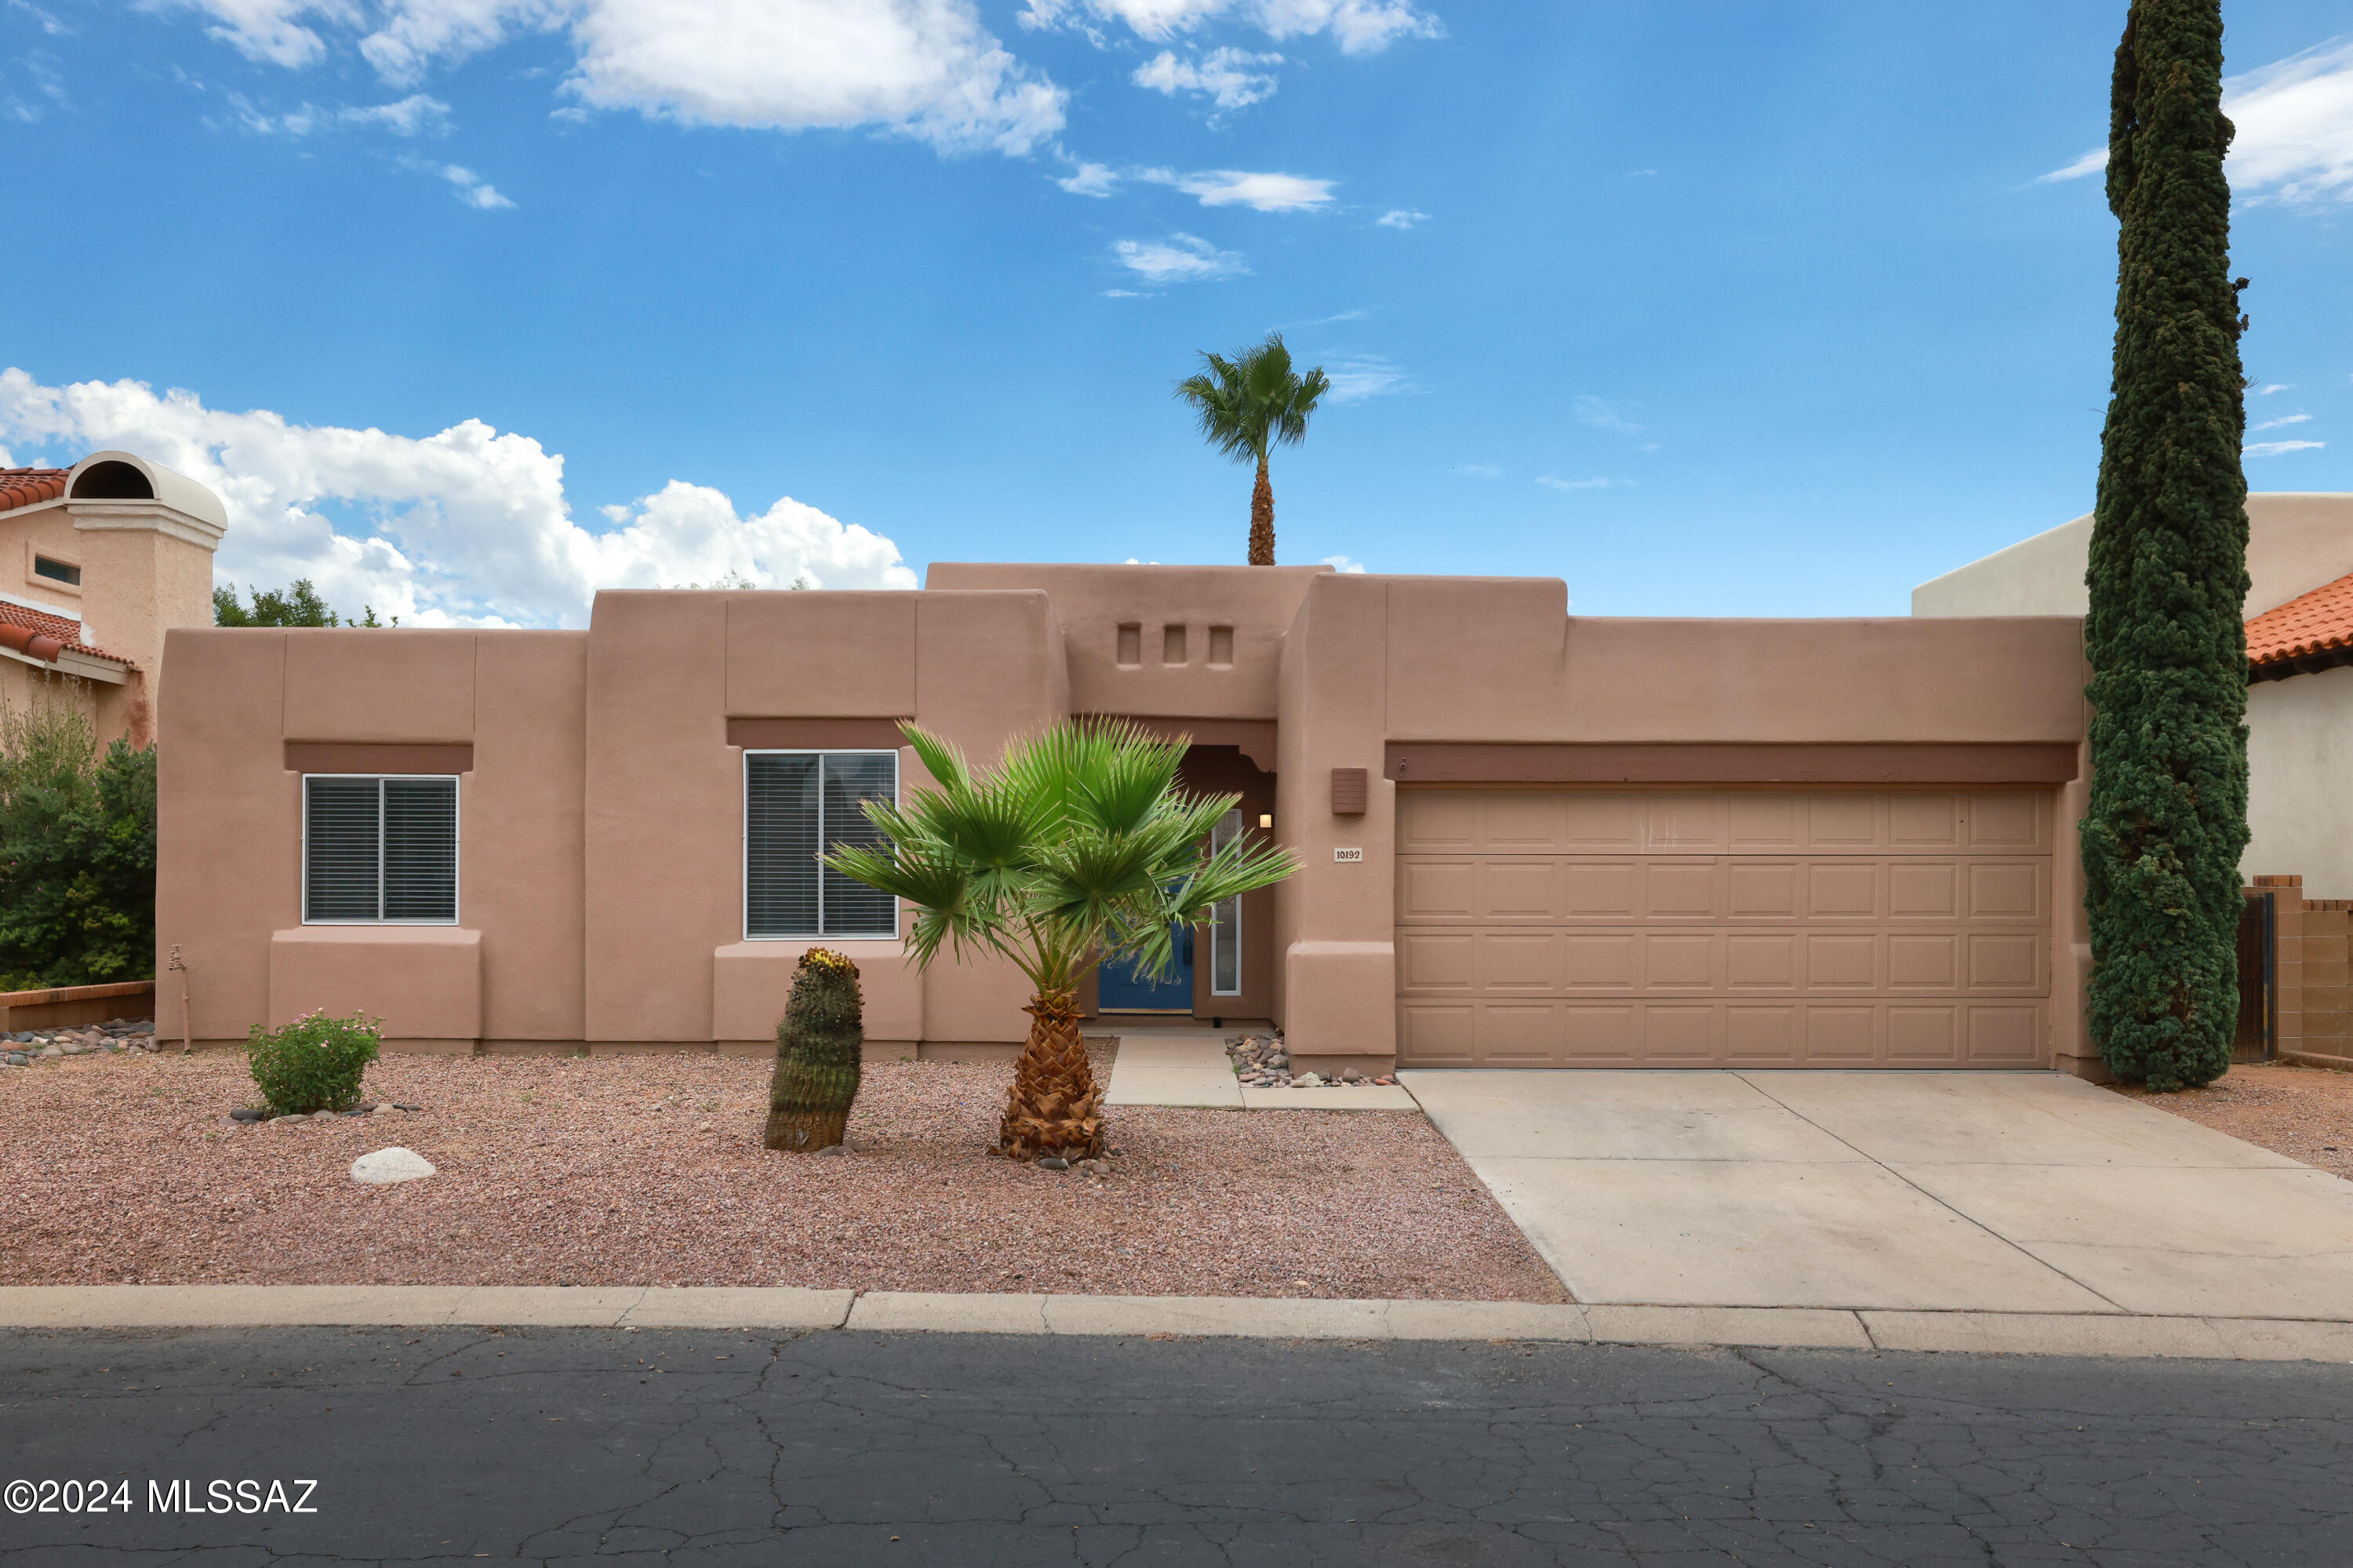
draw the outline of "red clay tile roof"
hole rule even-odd
[[[61,498],[64,494],[69,470],[23,468],[19,469],[0,469],[0,512]]]
[[[89,657],[108,661],[129,668],[135,667],[133,662],[122,656],[111,653],[79,641],[81,628],[79,622],[20,605],[0,601],[0,625],[19,627],[38,635],[51,638],[63,644],[66,650]]]
[[[2353,574],[2349,574],[2247,620],[2245,629],[2250,664],[2259,667],[2284,662],[2327,651],[2353,649]]]

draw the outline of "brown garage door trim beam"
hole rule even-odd
[[[1871,785],[2048,785],[2076,778],[2078,748],[2073,743],[1862,743],[1841,744],[1651,743],[1446,743],[1391,742],[1386,747],[1384,778],[1405,783],[1569,783]]]

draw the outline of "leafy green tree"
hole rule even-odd
[[[224,627],[285,627],[322,628],[343,626],[375,628],[387,624],[378,620],[371,604],[361,620],[345,621],[328,607],[310,579],[301,577],[286,589],[266,590],[250,587],[251,607],[241,603],[235,587],[216,587],[213,597],[216,625]],[[388,624],[398,625],[396,617]]]
[[[0,987],[18,989],[151,979],[154,950],[156,760],[153,747],[135,749],[120,738],[100,754],[89,718],[72,705],[54,702],[0,713]]]
[[[1299,376],[1279,333],[1273,333],[1261,344],[1245,347],[1230,358],[1202,351],[1202,371],[1177,383],[1176,396],[1196,410],[1202,437],[1219,451],[1238,461],[1256,461],[1248,564],[1275,565],[1274,512],[1268,458],[1274,444],[1296,444],[1303,440],[1312,415],[1331,384],[1319,366]]]
[[[2107,197],[2121,227],[2112,397],[2105,423],[2088,571],[2092,779],[2082,842],[2094,967],[2088,1001],[2089,1027],[2109,1070],[2163,1091],[2207,1083],[2227,1070],[2238,1007],[2234,941],[2241,911],[2239,861],[2248,838],[2243,601],[2247,590],[2241,288],[2228,272],[2230,193],[2222,164],[2234,131],[2221,111],[2222,21],[2219,0],[2134,0],[2114,68]]]
[[[916,907],[905,949],[921,969],[945,952],[997,957],[1016,965],[1031,983],[1030,1026],[1000,1127],[998,1149],[1018,1159],[1099,1154],[1103,1142],[1098,1094],[1081,1034],[1077,991],[1083,976],[1103,959],[1132,960],[1139,973],[1166,976],[1172,967],[1176,929],[1208,920],[1219,901],[1282,880],[1297,867],[1290,853],[1247,833],[1210,853],[1205,847],[1212,828],[1240,797],[1190,795],[1176,781],[1187,740],[1162,741],[1128,724],[1061,724],[1011,745],[996,770],[976,773],[955,747],[911,724],[901,727],[937,787],[914,789],[903,806],[869,801],[864,810],[885,841],[877,849],[838,844],[824,863]]]

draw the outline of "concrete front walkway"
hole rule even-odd
[[[1905,1311],[2337,1319],[2353,1316],[2353,1183],[2064,1075],[2021,1073],[1409,1071],[1401,1078],[1582,1303]]]
[[[1391,1086],[1334,1086],[1318,1088],[1269,1088],[1240,1085],[1224,1051],[1224,1033],[1190,1028],[1142,1029],[1114,1028],[1120,1045],[1103,1102],[1107,1107],[1155,1106],[1248,1109],[1415,1110],[1415,1100],[1404,1088]]]

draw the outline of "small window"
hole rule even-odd
[[[744,929],[747,939],[799,938],[893,938],[899,935],[896,899],[822,865],[818,856],[839,844],[877,847],[883,842],[860,809],[866,800],[895,801],[898,754],[894,751],[795,752],[747,751],[744,758]]]
[[[304,920],[311,923],[454,923],[457,917],[458,834],[457,780],[454,777],[385,777],[313,775],[305,777],[304,865]]]
[[[33,567],[36,576],[70,586],[79,586],[81,582],[81,570],[79,567],[36,554]]]
[[[1238,895],[1218,902],[1212,907],[1210,992],[1215,996],[1238,996],[1241,993],[1240,899]],[[1224,848],[1243,832],[1243,814],[1239,809],[1228,810],[1211,831],[1212,853]]]

